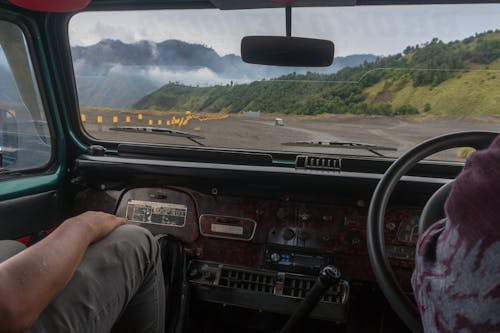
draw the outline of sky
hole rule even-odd
[[[334,41],[337,56],[344,56],[352,54],[364,54],[387,55],[402,52],[406,46],[425,43],[436,37],[444,41],[459,40],[483,31],[500,29],[500,3],[491,5],[458,5],[404,6],[350,7],[322,8],[294,8],[292,16],[292,34],[296,36],[328,39]],[[197,10],[175,10],[123,12],[93,12],[77,14],[70,20],[69,31],[71,44],[84,46],[94,44],[104,38],[117,39],[130,43],[145,40],[158,42],[169,39],[176,39],[205,45],[213,48],[221,55],[240,53],[240,39],[247,35],[285,35],[285,9],[273,9],[222,11],[215,9],[199,9]]]

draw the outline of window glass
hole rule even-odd
[[[0,20],[0,173],[30,169],[42,167],[49,162],[51,155],[51,138],[38,87],[36,81],[25,38],[21,29],[15,24]]]
[[[265,66],[245,63],[241,60],[240,45],[242,37],[252,35],[285,35],[285,9],[227,10],[207,9],[122,12],[85,12],[72,17],[69,30],[83,127],[92,136],[105,141],[162,143],[168,145],[203,145],[208,147],[276,151],[397,157],[418,143],[435,136],[457,131],[478,130],[498,131],[500,127],[500,101],[498,95],[500,87],[500,5],[459,5],[297,8],[292,9],[292,36],[331,39],[335,44],[335,58],[332,67],[313,68]],[[442,160],[464,161],[471,149],[461,147],[433,157]]]

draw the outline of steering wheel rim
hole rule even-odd
[[[494,132],[473,131],[447,134],[426,141],[409,150],[393,163],[386,172],[376,187],[372,197],[368,214],[367,237],[368,255],[378,284],[392,308],[405,324],[415,333],[423,332],[419,311],[414,303],[403,291],[392,270],[386,254],[384,234],[385,227],[384,222],[385,213],[389,199],[395,187],[401,178],[405,174],[420,161],[427,157],[443,150],[465,146],[480,149],[487,148],[498,134]]]

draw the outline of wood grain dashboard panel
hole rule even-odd
[[[93,209],[101,207],[109,211],[114,204],[118,216],[126,216],[128,203],[132,200],[147,201],[185,206],[187,211],[185,224],[181,227],[151,224],[141,224],[155,233],[168,233],[182,240],[189,255],[195,258],[228,264],[258,268],[267,268],[264,258],[265,247],[270,244],[287,248],[324,253],[332,257],[334,262],[342,271],[346,279],[354,281],[375,281],[369,262],[366,244],[366,222],[368,208],[358,204],[347,205],[295,202],[285,197],[274,200],[206,194],[181,188],[135,188],[112,194],[102,191],[87,192],[81,195],[76,206],[80,211],[88,207]],[[414,227],[421,210],[413,207],[392,207],[387,211],[385,223],[386,227],[386,245],[393,255],[390,261],[399,280],[405,290],[411,290],[409,282],[413,266],[413,258],[415,246]],[[256,226],[251,239],[239,240],[235,239],[204,237],[212,231],[212,223],[232,226],[228,229],[232,232],[241,232],[247,236],[249,230],[244,230],[241,221],[255,221]],[[200,216],[207,216],[214,221],[210,224],[200,223]],[[214,229],[216,234],[223,229]],[[200,224],[203,230],[200,234]]]
[[[369,261],[366,243],[366,228],[368,208],[351,205],[301,203],[290,201],[285,198],[278,200],[263,200],[256,198],[213,196],[194,192],[193,195],[198,204],[200,214],[223,214],[256,220],[257,227],[254,239],[249,243],[218,239],[210,239],[202,237],[192,247],[192,253],[202,259],[237,265],[262,268],[268,268],[264,262],[264,248],[266,244],[274,244],[295,249],[312,250],[330,254],[348,280],[375,281]],[[414,242],[406,242],[398,239],[399,226],[406,221],[414,221],[420,214],[420,208],[403,207],[389,209],[386,215],[386,244],[404,249],[414,250],[415,246]],[[413,268],[413,256],[409,258],[389,258],[395,272],[405,290],[411,290],[410,279]]]

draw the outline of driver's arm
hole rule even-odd
[[[415,270],[412,282],[416,298],[426,332],[496,332],[500,331],[500,155],[500,135],[494,141],[488,149],[474,153],[467,161],[463,171],[457,178],[445,206],[447,218],[434,224],[423,234],[418,243]]]
[[[106,236],[118,226],[126,223],[125,219],[99,212],[88,212],[69,219],[63,223],[52,233],[44,239],[13,257],[0,264],[0,332],[22,332],[31,327],[40,314],[65,286],[71,278],[89,245]]]

